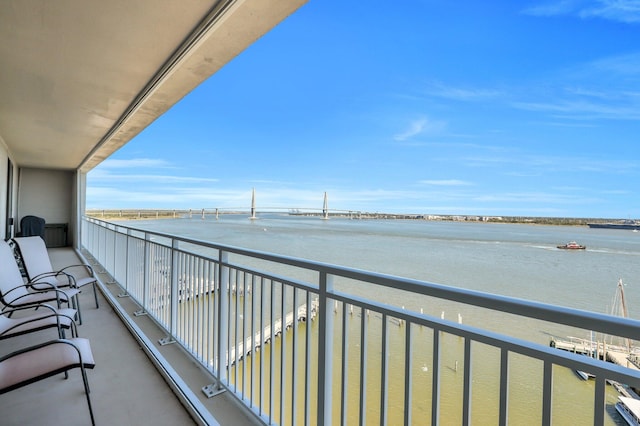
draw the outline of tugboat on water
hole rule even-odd
[[[582,250],[586,249],[586,245],[581,245],[574,241],[571,241],[563,245],[558,245],[557,247],[558,249],[577,250]]]

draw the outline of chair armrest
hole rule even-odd
[[[62,326],[60,319],[62,317],[70,320],[69,326],[73,331],[77,330],[77,326],[73,317],[59,312],[51,306],[46,304],[40,304],[34,306],[14,308],[1,313],[4,314],[9,314],[17,311],[42,307],[43,308],[51,310],[52,312],[48,314],[35,316],[33,318],[25,319],[24,318],[16,319],[15,318],[16,324],[8,328],[0,333],[0,337],[18,328],[30,323],[35,322],[42,321],[42,320],[55,317],[57,329],[60,330]]]
[[[11,294],[13,292],[18,290],[22,288],[26,288],[29,293],[27,294],[32,294],[30,281],[26,283],[19,285],[8,290],[3,293],[3,297],[5,298]],[[50,287],[52,288],[50,289],[56,289],[57,287],[56,286],[52,284],[47,282],[43,282],[42,285],[46,285]],[[35,291],[38,292],[40,291]]]
[[[63,268],[58,271],[59,272],[63,272],[71,268],[82,268],[86,269],[87,272],[90,277],[94,277],[94,271],[92,267],[90,265],[86,264],[78,264],[74,265],[70,265]]]
[[[80,350],[71,340],[67,339],[56,339],[47,341],[31,346],[19,349],[4,356],[0,357],[0,363],[6,360],[19,355],[25,353],[45,347],[57,344],[64,344],[72,346],[78,354],[79,365],[83,365],[82,359],[82,355]]]
[[[9,290],[3,294],[3,298],[6,300],[8,295],[12,292],[22,287],[26,287],[29,291],[16,298],[11,300],[11,304],[19,300],[24,297],[28,297],[35,294],[46,293],[52,291],[56,293],[56,300],[59,306],[60,302],[60,292],[65,296],[65,300],[69,300],[71,298],[65,292],[54,285],[50,283],[46,282],[42,282],[41,285],[45,285],[50,287],[50,289],[30,290],[30,284],[28,283],[13,288]],[[8,307],[6,306],[1,310],[4,310]],[[29,306],[34,306],[33,304]]]
[[[76,283],[74,277],[70,274],[60,271],[53,271],[51,272],[42,273],[31,278],[31,279],[27,284],[29,285],[36,284],[40,285],[45,284],[52,284],[42,280],[47,278],[52,277],[56,278],[61,275],[67,278],[68,285],[74,288]]]
[[[20,307],[15,307],[9,308],[0,312],[0,315],[11,315],[12,313],[24,310],[32,310],[40,308],[44,308],[56,313],[56,309],[50,305],[43,303],[40,304]]]

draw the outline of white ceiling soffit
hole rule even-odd
[[[0,4],[0,138],[7,146],[14,162],[22,167],[90,170],[130,140],[188,93],[302,5],[307,0],[164,0],[56,0],[2,0]]]

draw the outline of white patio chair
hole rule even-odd
[[[59,338],[65,338],[65,330],[69,329],[71,332],[71,337],[77,337],[77,327],[74,319],[77,310],[68,308],[64,309],[58,309],[46,304],[42,304],[35,307],[39,311],[34,311],[32,307],[25,307],[6,310],[0,313],[0,340],[6,339],[25,334],[39,331],[54,327],[57,328]],[[16,317],[11,316],[14,312],[28,310],[32,311]]]
[[[45,303],[52,302],[56,302],[56,307],[61,309],[61,304],[65,303],[77,310],[79,322],[81,323],[81,316],[78,301],[79,290],[73,288],[59,289],[55,285],[45,282],[40,284],[42,290],[34,290],[31,286],[29,282],[25,283],[15,259],[11,248],[8,243],[0,239],[0,301],[4,306],[0,311],[4,311],[10,308],[33,307]]]
[[[96,425],[89,395],[90,391],[86,372],[87,368],[91,369],[95,367],[95,363],[89,341],[83,338],[74,338],[70,339],[56,339],[18,350],[0,358],[0,395],[60,373],[66,373],[73,368],[80,368],[92,425]],[[45,424],[46,419],[42,419]]]
[[[59,288],[68,287],[82,288],[83,286],[91,284],[93,289],[96,308],[99,308],[96,290],[97,281],[92,266],[85,264],[70,265],[56,271],[52,266],[44,240],[38,236],[30,236],[28,237],[17,237],[13,239],[28,278],[34,288],[41,290],[48,288],[40,283],[52,284]]]

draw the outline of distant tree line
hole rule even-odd
[[[552,217],[508,216],[445,215],[405,214],[354,212],[345,213],[329,213],[329,217],[347,217],[353,219],[375,219],[408,220],[453,221],[507,223],[521,223],[547,225],[578,226],[585,226],[589,223],[601,223],[617,221],[621,219],[589,218]],[[242,211],[225,211],[213,209],[104,209],[92,209],[85,212],[87,216],[103,219],[117,220],[122,219],[155,219],[189,217],[209,217],[220,214],[247,214]],[[289,215],[321,216],[321,213],[302,213],[290,209]]]

